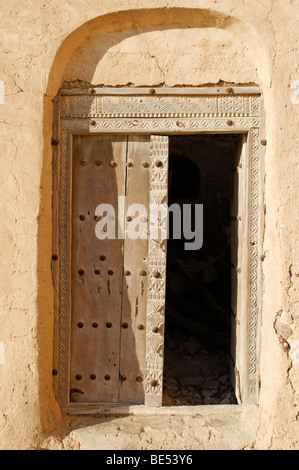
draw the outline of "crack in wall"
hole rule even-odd
[[[274,70],[274,68],[277,56],[277,52],[275,51],[279,50],[275,34],[275,29],[274,31],[273,26],[271,21],[269,18],[272,13],[274,6],[274,1],[272,1],[271,6],[269,10],[266,14],[266,20],[268,23],[271,29],[272,29],[273,39],[276,46],[273,50],[272,66]],[[273,83],[273,72],[272,70],[271,76],[270,87],[272,87]]]
[[[147,52],[150,58],[154,60],[158,69],[159,69],[162,75],[163,79],[163,80],[162,84],[165,84],[165,74],[163,70],[158,61],[157,57],[155,55],[151,54],[150,50],[150,46],[145,33],[143,33],[143,37],[147,46]]]
[[[145,30],[144,29],[139,23],[139,25],[137,24],[133,13],[132,8],[130,8],[130,12],[133,24],[137,31],[143,38],[146,45],[147,51],[148,54],[150,58],[154,60],[156,65],[160,72],[163,78],[163,81],[158,85],[165,85],[165,74],[161,66],[160,65],[156,56],[150,52],[150,45],[147,39]]]

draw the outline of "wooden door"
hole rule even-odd
[[[71,264],[71,294],[72,314],[71,318],[70,401],[75,402],[100,404],[107,403],[144,403],[146,393],[162,396],[162,383],[155,389],[147,389],[147,348],[148,284],[151,278],[149,259],[150,247],[148,234],[149,226],[149,214],[142,208],[149,208],[151,190],[150,179],[158,174],[153,169],[152,143],[153,138],[149,136],[115,136],[83,135],[73,137]],[[101,203],[114,208],[114,213],[107,218],[107,213],[99,210]],[[163,364],[160,360],[158,373],[162,377]],[[110,237],[114,226],[115,238]],[[153,289],[149,288],[151,297]],[[165,165],[160,173],[165,171]]]

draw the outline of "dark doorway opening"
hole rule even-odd
[[[196,225],[195,208],[198,203],[203,205],[203,243],[201,248],[196,250],[186,250],[184,236],[180,239],[173,239],[175,219],[170,212],[169,221],[169,235],[167,249],[167,262],[164,371],[163,406],[222,404],[233,404],[237,402],[230,377],[231,371],[231,305],[232,285],[231,266],[232,252],[238,249],[231,244],[232,217],[231,210],[233,183],[233,172],[239,159],[242,136],[235,134],[207,134],[169,136],[169,195],[168,206],[179,205],[183,214],[183,205],[190,205],[191,209],[192,230],[199,230]]]

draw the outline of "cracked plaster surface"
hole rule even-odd
[[[69,0],[62,3],[55,0],[50,2],[29,1],[24,5],[12,0],[1,5],[1,45],[0,79],[3,83],[5,95],[0,104],[1,152],[0,192],[1,196],[1,333],[0,340],[5,343],[5,364],[0,366],[0,441],[3,448],[32,448],[47,433],[51,435],[64,419],[56,402],[52,387],[53,303],[50,263],[51,251],[51,168],[52,100],[63,82],[81,81],[106,86],[172,86],[181,85],[198,86],[223,82],[243,84],[254,83],[262,87],[266,108],[265,203],[266,208],[264,252],[268,254],[263,262],[263,304],[260,321],[260,375],[259,424],[253,448],[298,448],[299,334],[298,261],[299,257],[298,232],[298,129],[299,105],[290,98],[296,91],[291,87],[299,77],[298,1],[201,0],[199,9],[197,0],[152,1],[150,5],[143,0],[129,1]],[[184,16],[182,7],[193,8],[191,16]]]

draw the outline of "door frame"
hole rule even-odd
[[[69,378],[70,368],[70,321],[71,317],[70,290],[70,273],[71,259],[70,240],[72,135],[115,134],[136,135],[147,134],[157,136],[153,141],[151,159],[164,159],[166,149],[162,137],[174,134],[203,134],[236,133],[243,134],[246,142],[246,160],[248,165],[241,170],[246,172],[247,190],[247,210],[244,214],[249,232],[245,248],[245,254],[239,274],[242,278],[242,306],[235,319],[239,333],[239,341],[242,346],[238,349],[235,367],[236,393],[240,404],[257,403],[259,384],[258,362],[259,352],[259,329],[261,305],[261,268],[263,233],[263,182],[264,178],[263,165],[265,141],[259,139],[263,131],[263,105],[262,92],[259,87],[205,88],[88,88],[61,89],[54,100],[54,119],[52,145],[53,149],[53,222],[52,267],[55,312],[54,333],[53,383],[57,399],[62,409],[69,413],[106,413],[114,410],[129,409],[123,405],[105,405],[74,403],[70,401]],[[147,354],[146,362],[145,405],[160,407],[162,396],[163,345],[155,351],[156,337],[147,329],[146,350],[152,352]],[[165,303],[165,285],[159,295],[160,300]],[[160,329],[162,342],[164,337],[164,317],[161,309],[163,325]],[[148,308],[147,319],[148,327],[152,309]],[[166,268],[166,255],[160,264]],[[153,257],[149,262],[155,265],[156,261]],[[155,179],[155,168],[151,173]]]

